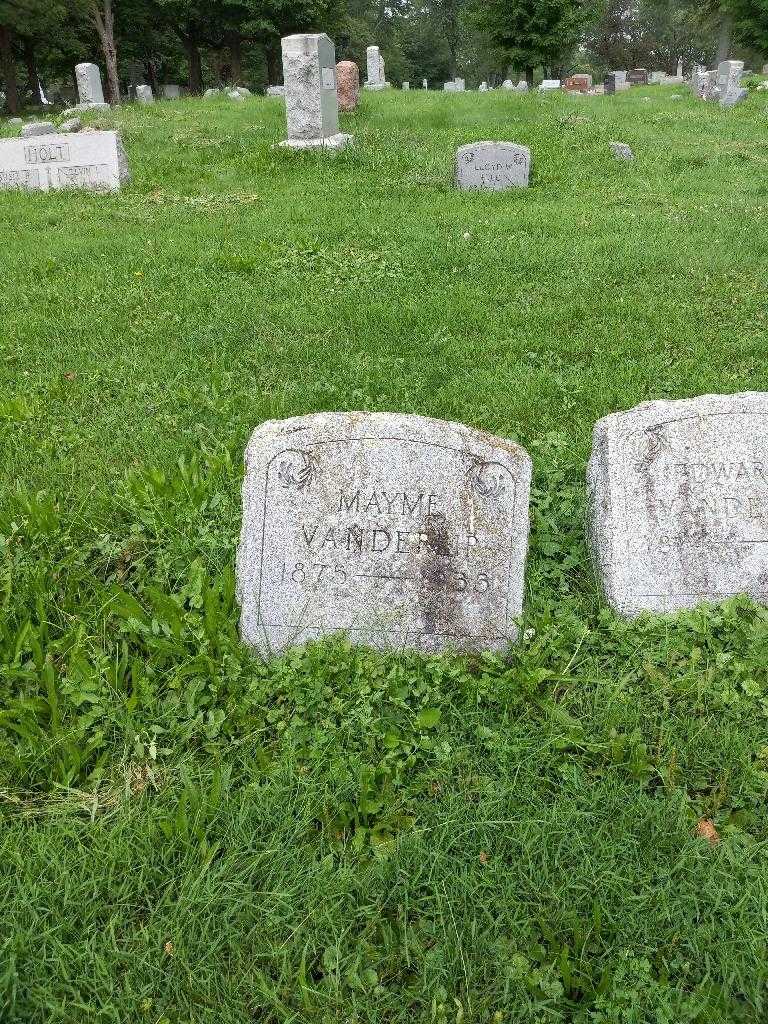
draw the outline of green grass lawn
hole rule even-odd
[[[695,100],[686,89],[655,87],[599,99],[557,95],[364,93],[359,113],[341,118],[356,146],[334,157],[271,150],[285,134],[281,100],[186,101],[127,108],[94,123],[121,128],[134,180],[119,196],[0,193],[0,233],[5,245],[0,317],[0,1021],[189,1024],[240,1022],[614,1024],[764,1022],[768,1015],[768,613],[744,600],[675,617],[622,623],[602,603],[584,543],[585,467],[594,420],[644,400],[768,388],[768,100],[756,93],[730,112]],[[239,645],[233,574],[244,444],[260,421],[328,409],[399,410],[455,420],[519,441],[533,454],[532,533],[522,640],[508,658],[381,656],[333,640],[262,664]],[[532,147],[531,189],[498,194],[460,194],[451,187],[454,148],[477,139],[509,139]],[[694,834],[698,819],[712,818],[722,840],[714,846]],[[607,143],[631,144],[635,162],[614,161]]]

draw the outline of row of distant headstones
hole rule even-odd
[[[407,646],[436,651],[452,648],[497,649],[516,639],[523,606],[525,564],[528,544],[531,458],[520,445],[461,425],[403,413],[319,413],[263,424],[254,431],[246,452],[242,527],[236,563],[243,640],[266,653],[343,629],[356,641],[387,648]],[[620,614],[669,613],[743,593],[768,604],[768,446],[765,430],[768,401],[766,392],[649,402],[597,422],[587,474],[589,497],[588,536],[601,588],[609,605]]]

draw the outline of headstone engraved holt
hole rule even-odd
[[[126,158],[119,133],[107,131],[70,134],[49,134],[33,139],[0,140],[0,189],[27,189],[44,191],[67,188],[79,188],[91,191],[117,191],[130,177]]]
[[[529,148],[512,142],[482,141],[459,147],[456,154],[456,185],[461,190],[504,190],[516,187],[527,187],[529,183],[531,157]]]
[[[643,611],[669,612],[743,593],[768,604],[768,393],[746,393],[732,395],[710,395],[688,400],[647,402],[629,411],[608,416],[596,423],[588,477],[591,498],[590,539],[606,597],[615,610],[631,616]]]
[[[463,426],[411,415],[351,412],[318,414],[262,424],[253,434],[246,452],[242,527],[237,563],[238,596],[242,606],[241,631],[244,641],[266,654],[334,632],[345,631],[354,642],[386,649],[502,649],[517,636],[515,620],[522,610],[524,566],[527,548],[531,465],[529,455],[516,444]]]

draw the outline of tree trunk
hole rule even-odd
[[[38,71],[36,62],[36,58],[34,42],[29,39],[24,39],[24,60],[26,67],[28,79],[28,90],[33,94],[35,105],[39,105],[42,101]]]
[[[281,77],[281,58],[275,46],[269,43],[266,48],[265,54],[268,78],[268,85],[274,85],[279,84]]]
[[[730,14],[723,13],[721,19],[718,37],[716,64],[728,59],[730,53],[733,19]]]
[[[227,45],[230,55],[230,70],[231,84],[234,86],[242,85],[242,38],[238,32],[233,32],[227,35]]]
[[[531,88],[533,87],[534,77],[534,70],[532,66],[525,66],[525,77],[528,87]]]
[[[13,34],[11,27],[0,25],[0,65],[5,86],[6,106],[11,115],[15,116],[19,113],[20,107],[14,55],[12,49]]]
[[[99,8],[99,0],[89,0],[89,12],[91,20],[97,30],[104,55],[106,68],[107,82],[107,88],[110,102],[115,105],[120,103],[120,89],[117,68],[117,52],[114,31],[114,18],[112,6],[113,0],[101,0],[103,11]]]
[[[147,79],[150,86],[155,97],[158,97],[160,93],[160,89],[156,69],[153,60],[150,59],[145,62],[145,70]]]
[[[200,52],[196,43],[193,38],[186,36],[184,39],[184,47],[187,54],[189,70],[188,84],[190,93],[194,95],[200,94],[202,90],[202,65]]]

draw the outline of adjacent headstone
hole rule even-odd
[[[627,71],[619,70],[612,73],[614,78],[615,88],[615,92],[627,91],[631,86],[627,79],[628,73]]]
[[[526,93],[529,91],[528,81],[524,79],[519,81],[515,87],[515,91]]]
[[[544,79],[539,86],[539,91],[542,92],[559,90],[561,88],[561,84],[560,80],[548,79]]]
[[[574,74],[563,80],[563,87],[565,90],[586,93],[592,88],[593,83],[592,76],[587,74]]]
[[[626,73],[626,82],[631,86],[644,86],[648,84],[648,73],[646,68],[636,68]]]
[[[341,61],[336,65],[337,85],[337,93],[339,108],[341,112],[351,112],[357,109],[359,101],[360,83],[359,70],[357,64],[351,61]]]
[[[279,145],[294,149],[318,148],[336,150],[343,148],[353,140],[350,135],[339,132],[335,50],[332,40],[324,34],[298,34],[282,38],[283,75],[286,92],[287,139]]]
[[[76,79],[80,104],[85,106],[94,105],[101,106],[105,105],[102,83],[98,66],[92,63],[81,63],[75,66]]]
[[[459,77],[455,77],[454,82],[456,87],[456,91],[462,92],[465,91],[465,80]]]
[[[488,85],[486,81],[482,81],[484,82],[481,82],[478,88],[479,93],[480,92],[487,92],[488,90]]]
[[[648,73],[648,84],[651,85],[662,84],[666,76],[663,71],[653,71]]]
[[[219,96],[221,91],[220,89],[216,88],[209,88],[205,90],[203,95],[205,99],[211,99]],[[282,88],[280,87],[271,87],[267,91],[267,95],[275,95],[269,91],[270,89],[277,88]]]
[[[428,80],[424,77],[422,80],[422,87],[424,90],[428,89]]]
[[[517,187],[528,187],[529,181],[531,157],[529,148],[512,142],[483,141],[460,146],[456,153],[456,185],[461,190],[504,190]]]
[[[515,86],[511,79],[507,79],[502,82],[501,89],[512,90],[516,87]]]
[[[644,611],[669,612],[744,593],[766,604],[768,598],[768,393],[713,395],[677,401],[655,401],[603,418],[596,424],[588,475],[591,496],[590,539],[607,599],[617,611],[632,616]]]
[[[266,95],[269,97],[280,98],[285,98],[285,86],[277,86],[269,86],[266,91]]]
[[[443,89],[445,91],[452,92],[456,92],[457,90],[455,81],[444,82]]]
[[[366,51],[367,69],[367,80],[365,84],[365,88],[373,90],[380,90],[385,88],[387,83],[385,77],[384,62],[381,56],[379,46],[372,45],[368,47]]]
[[[143,105],[152,104],[154,101],[154,96],[150,85],[144,84],[136,85],[136,98],[137,102]]]
[[[163,97],[168,100],[176,100],[181,98],[181,86],[173,83],[163,84],[162,89]]]
[[[619,160],[629,161],[634,159],[634,154],[631,148],[628,144],[619,142],[609,142],[609,146],[614,157]]]
[[[0,189],[25,189],[45,191],[56,189],[77,188],[92,191],[117,191],[130,177],[126,158],[119,134],[112,131],[93,131],[74,134],[47,134],[38,140],[22,139],[0,140]]]
[[[676,77],[679,79],[683,79],[683,59],[682,55],[678,57],[676,72]]]
[[[402,90],[405,91],[409,91],[410,87],[410,85],[408,81],[404,81],[403,83],[402,81]]]
[[[720,63],[717,70],[717,83],[718,95],[721,105],[727,107],[732,107],[746,97],[747,91],[742,89],[740,84],[744,68],[744,61],[727,60]]]
[[[41,136],[55,134],[57,130],[54,124],[50,122],[44,122],[32,122],[23,126],[20,134],[22,138],[29,138],[37,136]]]
[[[735,106],[739,103],[746,99],[749,94],[748,90],[744,88],[739,88],[734,91],[730,91],[720,99],[720,106],[727,109]]]
[[[344,632],[356,643],[394,650],[504,649],[517,635],[516,619],[522,611],[524,569],[527,547],[531,460],[518,445],[463,426],[411,415],[351,412],[317,414],[263,424],[254,431],[246,452],[242,527],[236,565],[242,639],[266,655],[330,633]]]

